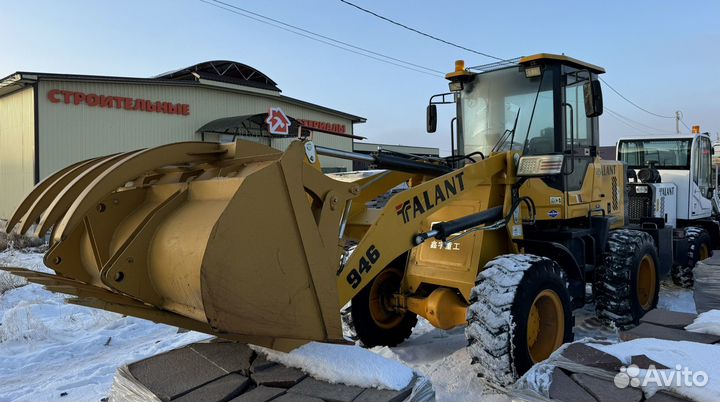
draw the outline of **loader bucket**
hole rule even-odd
[[[54,290],[76,296],[71,302],[215,334],[219,336],[286,350],[312,340],[342,342],[336,275],[341,256],[339,230],[346,205],[358,192],[357,185],[330,179],[306,157],[304,142],[294,141],[285,153],[253,142],[239,141],[231,144],[196,142],[178,143],[93,159],[69,166],[41,182],[21,204],[7,226],[25,232],[34,225],[36,236],[44,236],[51,229],[50,247],[43,262],[57,274],[45,274],[14,268],[5,269]]]

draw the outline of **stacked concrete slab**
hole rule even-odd
[[[356,387],[320,381],[308,376],[300,370],[273,363],[243,344],[228,342],[195,343],[194,344],[145,359],[125,366],[118,370],[109,397],[110,402],[168,401],[179,402],[201,401],[206,402],[282,402],[286,401],[313,402],[360,402],[364,401],[397,402],[405,400],[411,393],[414,382],[401,391],[384,390]]]
[[[565,364],[560,367],[556,366],[552,373],[552,380],[549,391],[550,401],[577,402],[677,402],[688,401],[683,397],[665,392],[660,392],[646,399],[640,389],[629,386],[621,389],[614,384],[613,377],[620,372],[624,364],[615,357],[582,343],[570,344],[560,355],[573,364]],[[697,315],[656,309],[645,315],[637,327],[620,333],[620,340],[625,341],[641,338],[651,338],[678,341],[689,341],[710,344],[720,344],[720,336],[701,334],[685,331],[684,327],[692,323]],[[648,369],[652,364],[657,369],[666,369],[668,368],[644,355],[639,355],[631,357],[631,363],[636,365],[641,369]]]
[[[720,250],[715,250],[713,256],[707,259],[697,263],[693,270],[694,282],[694,296],[697,312],[702,313],[714,309],[720,309]]]

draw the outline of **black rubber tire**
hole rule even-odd
[[[712,249],[713,249],[710,235],[705,229],[698,227],[688,227],[684,229],[686,239],[688,242],[688,256],[687,265],[673,265],[671,273],[672,281],[677,285],[686,288],[692,288],[694,285],[694,279],[693,270],[695,266],[700,259],[700,254],[701,246],[705,244],[709,252],[708,257],[713,255]]]
[[[555,261],[540,256],[511,254],[500,256],[488,262],[477,278],[476,283],[471,293],[471,303],[467,315],[468,325],[465,332],[468,340],[468,350],[472,358],[472,364],[479,365],[481,376],[494,383],[505,386],[513,383],[534,364],[529,349],[527,339],[527,325],[530,309],[537,295],[545,289],[553,290],[559,297],[563,307],[563,318],[564,324],[563,343],[572,342],[574,338],[573,330],[574,324],[569,293],[565,274]]]
[[[365,347],[384,346],[395,346],[401,343],[410,336],[414,327],[417,323],[417,315],[408,311],[404,313],[402,318],[394,327],[388,328],[380,326],[376,323],[371,314],[370,309],[370,295],[371,289],[378,276],[362,290],[352,299],[350,310],[351,319],[350,323],[354,330],[357,337]],[[402,271],[388,266],[385,270],[391,269],[400,272]],[[398,283],[398,288],[391,291],[395,291],[399,290],[400,281]]]
[[[644,314],[657,306],[659,295],[658,253],[653,238],[647,233],[640,231],[628,229],[620,229],[609,232],[607,250],[601,257],[601,262],[596,269],[593,287],[596,315],[605,325],[613,325],[618,328],[625,329],[636,325]],[[644,309],[639,300],[637,288],[637,275],[641,260],[647,255],[653,259],[655,267],[655,286],[654,297],[649,308]]]

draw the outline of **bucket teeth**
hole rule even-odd
[[[101,158],[91,162],[87,168],[78,173],[70,182],[59,191],[42,216],[34,233],[36,237],[43,237],[46,232],[67,212],[69,207],[77,198],[86,186],[100,173],[126,154],[117,154],[107,158]],[[38,217],[30,217],[27,222],[34,221]]]
[[[92,162],[94,159],[87,160],[78,162],[56,172],[45,179],[35,186],[28,196],[23,200],[9,220],[5,231],[9,233],[18,223],[23,222],[22,228],[18,230],[19,235],[26,233],[29,227],[47,206],[41,200],[47,199],[48,205],[52,198],[46,196],[51,193],[54,197],[53,187],[59,186],[60,189],[65,186],[73,176],[73,172]],[[29,216],[36,216],[35,219],[28,219]],[[29,211],[38,211],[36,215]]]

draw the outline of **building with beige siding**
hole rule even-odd
[[[40,181],[55,171],[75,162],[98,156],[181,141],[228,141],[239,138],[260,142],[282,150],[297,136],[310,136],[316,144],[348,151],[353,151],[353,128],[353,124],[365,122],[364,118],[282,95],[276,83],[258,70],[240,63],[229,61],[210,61],[150,78],[115,77],[25,72],[17,72],[0,80],[0,207],[0,218],[7,219],[24,196]],[[351,161],[321,157],[323,168],[329,172],[349,171],[353,167]]]

